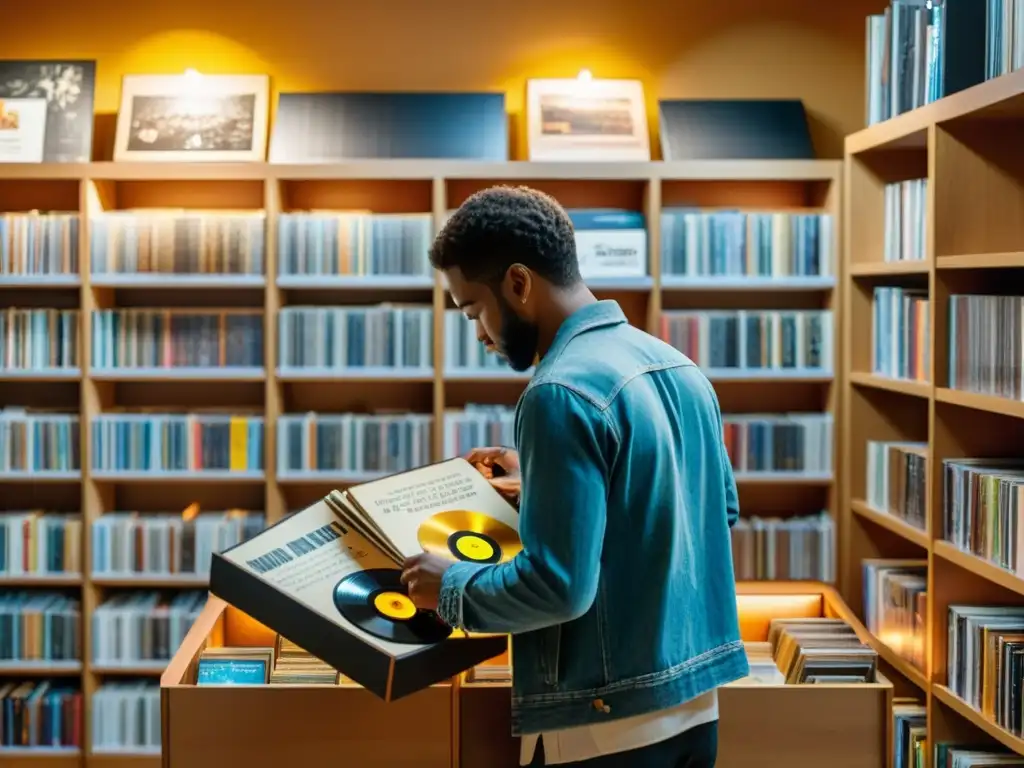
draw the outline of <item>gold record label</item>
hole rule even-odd
[[[450,510],[433,515],[422,523],[418,531],[418,540],[424,551],[469,562],[486,563],[496,563],[511,560],[522,548],[517,531],[483,513],[465,510]]]
[[[407,620],[415,616],[417,610],[413,602],[408,596],[398,592],[386,591],[378,594],[374,599],[374,608],[384,617],[397,620]]]

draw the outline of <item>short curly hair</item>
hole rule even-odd
[[[431,264],[437,269],[459,268],[467,280],[495,285],[499,283],[511,265],[520,263],[558,287],[568,287],[582,280],[577,257],[573,226],[567,213],[555,199],[545,193],[526,187],[496,186],[474,193],[451,216],[435,240],[430,251]]]

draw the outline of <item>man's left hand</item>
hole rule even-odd
[[[423,553],[406,559],[403,565],[403,573],[400,580],[407,588],[410,598],[419,609],[433,611],[437,610],[443,575],[454,563],[450,560],[434,554]]]

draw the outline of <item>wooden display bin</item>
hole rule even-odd
[[[438,685],[388,704],[357,685],[198,687],[194,684],[197,661],[203,648],[223,646],[269,646],[274,644],[274,633],[212,595],[162,678],[163,768],[222,768],[227,765],[254,768],[288,766],[318,768],[345,764],[367,768],[517,768],[519,741],[510,735],[510,688],[508,684],[459,682]],[[883,768],[890,753],[892,684],[880,677],[874,684],[779,686],[733,684],[720,690],[719,768],[784,765],[793,768]],[[765,640],[771,618],[840,617],[866,638],[866,631],[832,588],[821,584],[739,584],[741,631],[745,641]]]
[[[890,762],[892,684],[880,676],[875,684],[799,685],[780,686],[734,684],[719,690],[719,754],[716,768],[750,768],[754,766],[786,766],[790,768],[882,768]],[[459,718],[460,768],[517,768],[520,741],[510,736],[510,690],[507,684],[462,682],[459,692]],[[744,583],[738,585],[742,636],[745,641],[766,641],[771,618],[836,617],[847,620],[864,640],[869,635],[831,586],[814,583]]]
[[[361,768],[451,768],[453,757],[453,684],[440,684],[387,704],[358,685],[320,686],[245,686],[199,687],[194,684],[198,659],[203,648],[223,646],[274,646],[275,633],[212,595],[161,678],[163,768],[224,768],[229,765],[256,768],[357,766]]]

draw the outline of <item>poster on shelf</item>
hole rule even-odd
[[[0,163],[41,163],[44,159],[45,138],[47,118],[47,101],[41,98],[28,99],[0,99]]]
[[[85,163],[91,160],[92,148],[96,62],[90,61],[35,60],[0,60],[0,100],[8,105],[4,143],[2,162],[47,163]],[[23,105],[24,101],[31,101],[33,106]],[[17,117],[12,117],[11,110],[17,111]],[[39,119],[40,107],[43,113]]]
[[[185,162],[263,162],[266,153],[269,107],[269,77],[265,75],[211,75],[190,72],[180,75],[126,75],[123,80],[114,151],[114,161]]]
[[[529,161],[650,162],[650,144],[643,86],[639,80],[617,80],[580,77],[568,79],[533,79],[528,81],[526,106]]]

